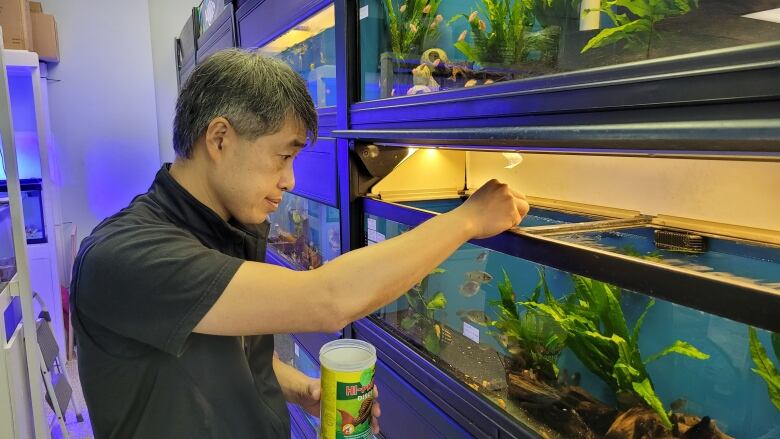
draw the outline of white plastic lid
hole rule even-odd
[[[320,350],[319,359],[321,365],[331,370],[349,372],[364,370],[374,365],[376,361],[376,350],[374,346],[362,340],[350,339],[340,339],[326,343]]]

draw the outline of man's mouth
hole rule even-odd
[[[266,197],[265,199],[271,206],[275,211],[278,207],[282,199],[280,198],[272,198]]]

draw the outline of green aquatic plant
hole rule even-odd
[[[618,249],[619,252],[625,255],[639,258],[652,261],[659,262],[663,260],[663,254],[658,250],[653,251],[646,254],[642,254],[636,247],[630,244],[628,244]]]
[[[614,44],[620,41],[625,41],[627,49],[631,50],[644,49],[648,59],[652,39],[657,36],[656,24],[659,22],[670,17],[685,15],[698,5],[698,0],[601,0],[599,10],[607,15],[616,26],[603,29],[596,35],[588,41],[581,51],[583,53],[591,49]]]
[[[646,367],[650,363],[672,353],[678,354],[697,359],[706,359],[710,356],[703,353],[689,343],[679,340],[660,352],[643,360],[639,348],[639,336],[644,319],[655,301],[651,299],[630,332],[620,303],[621,291],[618,287],[581,276],[573,275],[574,291],[567,301],[558,301],[551,296],[543,303],[528,301],[521,303],[527,308],[552,319],[560,325],[566,334],[566,344],[583,364],[610,387],[623,405],[645,404],[654,410],[668,429],[672,426],[663,404],[656,394]]]
[[[434,294],[430,297],[425,296],[428,289],[428,281],[430,276],[445,273],[446,270],[439,268],[434,270],[405,294],[408,302],[411,313],[402,319],[400,323],[401,328],[407,331],[417,330],[421,334],[422,344],[429,351],[434,354],[439,354],[441,347],[440,341],[442,328],[436,317],[436,312],[444,309],[447,304],[447,300],[443,292],[439,291]]]
[[[468,60],[484,64],[513,65],[528,59],[531,52],[540,50],[543,59],[549,58],[546,55],[556,50],[559,27],[546,27],[539,31],[531,32],[535,22],[532,10],[533,6],[530,1],[496,0],[481,0],[482,4],[477,7],[478,11],[473,11],[469,15],[461,14],[454,16],[449,23],[464,19],[468,21],[469,29],[461,34],[454,46],[465,55]],[[466,42],[466,36],[470,31],[472,43]],[[489,31],[487,24],[481,17],[486,17],[490,25]]]
[[[519,361],[524,368],[538,371],[540,375],[549,380],[554,380],[558,374],[557,361],[561,351],[565,345],[565,335],[558,324],[548,318],[537,313],[529,313],[526,309],[518,310],[518,305],[513,287],[507,273],[503,271],[504,279],[498,283],[498,287],[501,299],[490,304],[496,310],[498,318],[489,324],[496,328],[495,334],[506,337],[506,342],[509,353]],[[540,280],[527,301],[538,302],[543,293],[546,298],[552,296],[546,281],[544,270],[540,268],[539,272]]]
[[[427,42],[435,41],[438,35],[438,26],[444,20],[437,12],[441,0],[404,0],[396,6],[392,0],[384,0],[384,4],[391,44],[391,48],[396,59],[403,59],[412,53],[418,55],[423,52]]]
[[[769,397],[771,401],[778,410],[780,410],[780,373],[770,359],[764,347],[759,340],[755,328],[749,326],[749,339],[751,356],[757,367],[751,370],[762,377],[767,385]],[[771,339],[774,352],[776,357],[780,358],[780,334],[776,333],[772,333]]]

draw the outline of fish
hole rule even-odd
[[[486,283],[490,282],[493,278],[493,276],[486,272],[482,271],[470,271],[465,274],[466,281],[473,281],[481,283]]]
[[[465,297],[472,297],[480,291],[481,285],[479,282],[473,281],[467,281],[460,285],[459,291],[461,295]]]
[[[484,263],[487,259],[489,253],[486,251],[484,251],[480,253],[479,254],[476,258],[476,262],[482,264],[480,263]]]
[[[670,404],[672,411],[677,412],[682,411],[680,410],[684,409],[687,404],[687,399],[683,398],[679,398],[675,400]]]
[[[474,323],[481,326],[486,326],[493,320],[488,317],[484,311],[480,310],[458,310],[457,315],[465,322]]]

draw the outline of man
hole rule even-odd
[[[162,166],[148,192],[135,198],[129,206],[101,223],[82,244],[74,268],[71,305],[78,343],[81,380],[96,438],[289,438],[290,428],[285,401],[299,404],[315,416],[319,411],[319,383],[273,357],[273,333],[336,331],[399,297],[469,239],[492,236],[518,223],[530,208],[522,195],[495,181],[488,182],[458,209],[439,216],[398,237],[344,255],[312,271],[299,272],[263,263],[268,214],[276,210],[284,192],[294,188],[292,161],[300,150],[317,132],[316,112],[302,79],[282,62],[235,49],[218,53],[196,68],[178,96],[174,132],[175,163]],[[374,404],[372,425],[376,433],[379,405]]]

